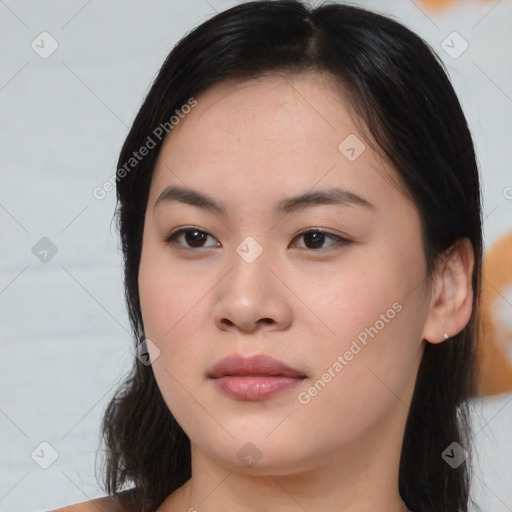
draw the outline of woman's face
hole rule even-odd
[[[185,110],[162,147],[155,169],[146,212],[139,278],[140,301],[153,370],[165,402],[199,453],[233,471],[291,473],[354,456],[377,457],[394,446],[398,453],[422,349],[423,329],[430,310],[418,213],[394,183],[397,175],[363,141],[344,105],[319,74],[306,74],[287,78],[269,77],[236,83],[219,83],[197,98],[197,106]],[[258,375],[238,370],[238,376],[211,378],[210,373],[217,361],[234,354],[248,356],[265,354],[297,370],[297,378],[283,377],[283,372],[252,368]],[[208,197],[223,209],[208,207],[168,192],[171,186]],[[172,231],[189,229],[169,238]]]

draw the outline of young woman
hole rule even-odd
[[[437,56],[422,39],[394,20],[356,7],[331,3],[312,8],[297,0],[247,2],[215,15],[183,38],[167,57],[134,122],[121,151],[117,174],[118,218],[124,256],[126,296],[136,348],[132,373],[106,408],[102,429],[106,446],[105,489],[111,497],[82,504],[83,510],[190,511],[231,511],[460,512],[468,511],[471,454],[468,399],[475,394],[474,352],[477,343],[482,245],[479,177],[472,140],[460,104]]]

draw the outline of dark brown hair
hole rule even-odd
[[[397,21],[358,7],[328,2],[314,8],[298,0],[266,0],[243,3],[213,16],[182,38],[166,58],[135,119],[121,151],[118,163],[116,212],[124,260],[126,299],[135,345],[145,336],[137,287],[145,211],[153,171],[163,137],[147,155],[126,172],[126,162],[174,112],[214,84],[224,80],[253,78],[270,73],[296,74],[314,70],[336,78],[355,115],[369,135],[368,140],[393,166],[418,210],[421,220],[428,281],[434,271],[439,256],[449,250],[460,238],[469,238],[474,251],[473,311],[467,326],[445,343],[426,343],[408,416],[400,460],[399,491],[404,503],[414,512],[464,512],[468,510],[471,461],[471,443],[469,399],[476,394],[475,346],[479,335],[478,327],[482,252],[481,203],[479,176],[472,139],[462,109],[440,59],[425,41]],[[164,402],[151,369],[135,357],[132,370],[106,408],[101,428],[106,457],[103,473],[105,491],[114,496],[127,486],[133,485],[132,502],[136,511],[153,512],[165,498],[191,477],[190,441]],[[454,441],[470,453],[468,460],[454,469],[440,455]]]

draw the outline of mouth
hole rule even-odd
[[[304,373],[291,367],[280,361],[265,355],[258,355],[246,358],[237,353],[219,361],[207,375],[213,381],[217,389],[232,399],[248,401],[259,401],[269,398],[274,395],[294,387],[307,378]]]

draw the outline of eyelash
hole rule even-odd
[[[344,246],[351,242],[351,241],[345,238],[326,231],[322,229],[317,228],[304,231],[296,235],[294,239],[300,237],[313,233],[319,233],[333,239],[337,240],[337,242],[325,248],[314,249],[302,248],[303,249],[315,252],[329,250],[338,246]],[[165,237],[164,241],[168,244],[181,245],[175,240],[181,235],[190,232],[196,232],[205,234],[211,236],[209,233],[201,229],[193,227],[189,227],[185,228],[180,228],[172,232]],[[209,249],[213,247],[204,247],[194,248],[181,246],[180,249],[193,250]]]

